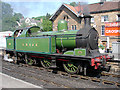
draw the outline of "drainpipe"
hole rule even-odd
[[[107,38],[107,53],[109,53],[109,35]]]

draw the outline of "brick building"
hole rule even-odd
[[[105,46],[106,46],[107,39],[105,35],[105,23],[108,22],[115,22],[120,21],[120,1],[118,0],[114,2],[113,1],[111,2],[107,2],[104,0],[104,1],[97,3],[86,5],[81,5],[79,4],[78,6],[74,7],[67,4],[62,4],[60,7],[50,19],[53,23],[53,31],[57,31],[57,24],[59,20],[63,19],[67,21],[68,23],[68,30],[78,30],[83,27],[83,25],[84,23],[82,18],[80,17],[83,16],[85,14],[89,14],[94,17],[91,20],[91,25],[97,29],[99,33],[99,36]],[[112,44],[112,42],[117,41],[119,37],[111,36],[110,39],[110,48]]]
[[[106,46],[107,38],[105,35],[105,23],[108,22],[116,22],[120,21],[120,1],[116,2],[103,2],[92,4],[89,5],[90,11],[90,15],[93,16],[92,21],[91,19],[91,24],[98,30],[99,34],[99,36],[105,46]],[[110,36],[110,47],[112,46],[112,42],[116,41],[120,41],[118,39],[118,37],[114,36]]]
[[[60,8],[54,13],[56,14],[52,14],[54,15],[49,19],[53,22],[53,31],[57,31],[57,24],[59,20],[63,19],[67,21],[68,23],[68,30],[74,30],[82,28],[82,24],[80,23],[83,23],[79,21],[82,20],[78,17],[82,14],[80,12],[79,14],[77,10],[78,8],[79,7],[74,7],[67,4],[62,4]]]

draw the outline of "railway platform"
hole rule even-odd
[[[120,54],[114,53],[104,53],[107,54],[110,56],[113,56],[114,54],[114,60],[111,61],[116,61],[120,62]]]
[[[0,72],[0,76],[1,80],[0,78],[1,85],[0,83],[0,88],[41,88],[43,87],[37,86],[32,84],[19,79],[17,79],[8,75],[4,74]],[[1,79],[1,77],[2,77],[2,78]]]

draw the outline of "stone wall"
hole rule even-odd
[[[94,23],[92,23],[93,27],[94,25],[99,34],[99,36],[102,41],[106,41],[106,39],[107,41],[106,36],[102,36],[101,33],[101,26],[106,24],[104,23],[106,22],[101,22],[101,16],[108,15],[108,17],[109,21],[107,22],[116,22],[117,20],[117,15],[118,13],[119,15],[120,11],[111,11],[113,12],[109,12],[99,13],[91,14],[91,16],[94,16]],[[110,47],[112,47],[112,42],[118,41],[119,39],[118,40],[116,36],[110,36]]]
[[[62,11],[61,12],[53,22],[53,31],[57,31],[57,25],[59,20],[64,19],[64,16],[67,15],[68,17],[69,18],[65,21],[68,21],[68,30],[72,30],[72,25],[76,25],[76,29],[78,30],[83,27],[84,21],[83,23],[83,19],[82,22],[80,18],[79,18],[69,10],[68,9],[64,7]],[[81,21],[81,22],[80,23],[80,21]]]

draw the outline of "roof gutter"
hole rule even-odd
[[[66,7],[74,14],[78,17],[80,15],[77,14],[64,4],[65,8]]]
[[[120,7],[119,9],[115,9],[109,10],[98,11],[90,12],[90,14],[101,13],[114,11],[120,11]]]

